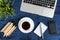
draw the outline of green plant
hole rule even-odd
[[[2,16],[6,16],[4,17],[8,18],[8,15],[13,16],[14,14],[14,10],[11,5],[8,1],[9,0],[3,0],[5,1],[1,0],[0,1],[0,18],[2,18]]]

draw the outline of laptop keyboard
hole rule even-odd
[[[50,8],[52,8],[53,9],[55,4],[55,0],[24,0],[25,3],[33,4],[36,5],[45,7]]]

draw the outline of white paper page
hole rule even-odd
[[[37,27],[34,32],[36,34],[40,37],[41,37],[40,25],[41,25],[42,30],[42,34],[45,34],[43,33],[47,30],[47,26],[41,22]]]

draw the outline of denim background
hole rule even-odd
[[[16,14],[16,16],[10,17],[10,16],[5,20],[4,16],[1,20],[0,18],[0,29],[2,29],[5,24],[10,21],[12,21],[17,27],[17,29],[8,37],[3,37],[5,38],[1,37],[0,36],[0,40],[42,40],[42,39],[40,37],[33,33],[33,32],[36,28],[40,21],[41,22],[42,22],[47,25],[49,25],[47,23],[49,22],[47,21],[55,20],[56,22],[57,33],[58,34],[54,35],[49,34],[48,28],[44,34],[44,39],[43,40],[55,40],[60,40],[60,0],[58,0],[56,9],[54,17],[52,19],[50,18],[45,17],[33,14],[31,14],[23,12],[20,11],[21,1],[23,0],[16,0],[14,5],[13,6],[14,10]],[[27,34],[22,33],[18,28],[18,21],[23,17],[28,17],[32,18],[35,24],[35,28],[34,29],[31,33]],[[47,13],[46,12],[46,14],[47,14]]]

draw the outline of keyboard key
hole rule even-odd
[[[49,8],[54,8],[55,2],[55,0],[24,0],[25,3],[27,3],[35,5],[41,6]]]

